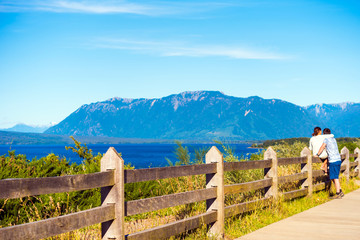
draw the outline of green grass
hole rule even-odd
[[[283,201],[281,200],[265,208],[260,208],[253,211],[244,213],[225,220],[225,239],[228,240],[237,238],[257,230],[271,224],[322,204],[330,201],[328,191],[322,191],[314,193],[312,197],[303,197],[287,201]],[[200,228],[169,239],[175,240],[182,239],[186,240],[195,239],[212,239],[207,236],[207,231],[205,226]],[[342,188],[345,194],[360,188],[356,183],[356,179],[354,178],[347,183],[343,177],[341,181]],[[334,192],[333,186],[330,191]]]
[[[226,228],[225,230],[226,236],[230,239],[236,238],[252,232],[273,223],[294,215],[319,205],[329,201],[329,191],[320,191],[322,192],[313,193],[313,197],[305,197],[299,198],[289,201],[281,201],[277,203],[271,205],[270,207],[262,209],[258,209],[254,211],[249,213],[245,213],[235,217],[227,219],[225,224]],[[342,188],[345,193],[346,194],[359,188],[359,187],[356,183],[356,179],[351,179],[347,185],[343,177],[341,181]],[[331,189],[332,193],[335,189]]]

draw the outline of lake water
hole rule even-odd
[[[137,168],[161,167],[168,166],[168,164],[165,158],[170,159],[174,164],[177,160],[174,152],[178,145],[174,144],[100,144],[88,144],[88,148],[93,150],[93,154],[101,153],[104,154],[109,147],[114,147],[122,156],[125,162],[125,164],[130,163]],[[16,154],[22,154],[26,155],[28,159],[31,159],[44,157],[51,153],[53,153],[61,157],[66,157],[70,162],[81,163],[81,160],[77,154],[65,149],[65,145],[15,145],[11,146],[7,145],[0,145],[0,155],[8,154],[9,149],[14,150]],[[238,157],[249,157],[251,153],[256,153],[260,150],[249,148],[251,144],[230,144],[230,146]],[[183,144],[184,147],[188,147],[191,159],[195,159],[195,150],[203,148],[209,148],[214,145],[216,145],[219,150],[223,150],[221,146],[215,144]]]

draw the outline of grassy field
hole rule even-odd
[[[54,217],[95,207],[100,205],[100,194],[99,189],[46,195],[9,200],[0,200],[0,227],[4,227]],[[44,158],[31,161],[23,155],[17,155],[13,152],[0,157],[1,170],[0,179],[19,177],[43,177],[89,173],[99,171],[99,163],[102,155],[93,156],[91,150],[75,140],[76,146],[68,149],[79,154],[83,159],[83,164],[77,165],[70,165],[68,161],[52,154]],[[230,218],[226,220],[226,227],[225,231],[226,239],[233,239],[277,221],[328,201],[328,192],[315,193],[311,198],[306,197],[288,201],[279,201],[266,208],[262,208]],[[205,176],[189,176],[183,177],[138,183],[126,184],[126,201],[133,200],[205,188]],[[199,202],[126,217],[126,234],[131,233],[171,222],[202,213],[206,211],[205,201]],[[263,169],[242,171],[226,172],[225,177],[225,184],[231,184],[258,180],[263,178]],[[54,237],[48,239],[101,239],[101,233],[100,224],[88,227]],[[296,142],[278,144],[273,147],[279,157],[292,157],[299,156],[300,152],[308,144],[295,141]],[[202,149],[198,151],[194,159],[190,159],[187,149],[179,144],[176,154],[178,159],[177,165],[197,163],[203,162],[206,151]],[[226,206],[259,198],[264,193],[260,190],[226,196],[225,202]],[[174,237],[170,239],[208,239],[206,235],[206,226]],[[223,145],[222,151],[224,155],[224,160],[228,162],[239,161],[245,161],[235,156],[231,148]],[[279,176],[292,174],[300,171],[300,166],[291,165],[279,167]],[[358,189],[353,178],[348,185],[342,182],[344,193]],[[300,188],[298,184],[288,184],[280,186],[281,192]],[[263,160],[263,152],[252,155],[250,161]],[[351,148],[355,143],[357,147],[359,142],[351,142]],[[319,169],[319,164],[314,164],[314,169]],[[125,168],[131,168],[130,164]]]

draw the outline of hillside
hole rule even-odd
[[[2,129],[0,129],[0,131],[16,132],[31,133],[42,133],[48,129],[50,127],[48,126],[31,126],[24,124],[16,124],[16,125],[10,128]]]
[[[346,137],[360,137],[360,127],[359,129],[360,121],[360,103],[342,103],[340,104],[318,104],[309,106],[305,108],[310,114],[317,118],[322,122],[323,122],[323,126],[327,126],[334,131],[335,135]]]
[[[304,108],[285,101],[274,99],[265,99],[258,97],[239,98],[226,95],[217,91],[198,91],[196,92],[185,92],[157,99],[133,99],[113,98],[106,101],[83,105],[60,123],[48,129],[45,133],[52,134],[82,136],[103,136],[129,138],[178,139],[215,139],[240,140],[289,138],[294,137],[309,136],[315,123],[321,123]]]

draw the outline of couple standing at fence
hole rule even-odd
[[[334,183],[336,190],[336,194],[330,198],[337,199],[341,199],[344,195],[341,188],[339,178],[340,169],[341,165],[341,159],[336,140],[330,130],[331,129],[325,128],[323,131],[323,135],[320,127],[315,127],[314,130],[313,136],[310,140],[309,147],[312,151],[314,156],[319,157],[323,162],[321,168],[325,173],[329,175],[330,180]]]

